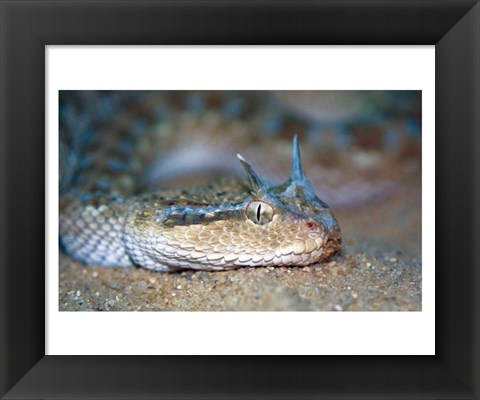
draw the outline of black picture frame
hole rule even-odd
[[[408,1],[228,1],[42,1],[3,1],[1,5],[1,134],[0,138],[1,164],[1,295],[1,397],[7,399],[34,398],[309,398],[480,398],[479,304],[479,215],[480,5],[478,0]],[[436,265],[423,267],[436,269],[436,356],[305,357],[107,356],[45,356],[45,134],[45,45],[105,44],[132,45],[146,44],[285,45],[436,45]],[[285,338],[289,340],[316,340],[305,332],[305,338]]]

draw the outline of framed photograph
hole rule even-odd
[[[477,1],[388,3],[255,3],[73,2],[39,3],[3,2],[2,69],[2,322],[2,395],[6,398],[189,397],[235,398],[400,397],[478,398],[478,256],[479,46],[480,6]]]

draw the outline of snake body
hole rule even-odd
[[[60,129],[61,163],[60,237],[63,248],[73,258],[86,264],[119,267],[138,266],[159,271],[173,271],[182,269],[222,270],[250,266],[303,266],[330,259],[341,247],[341,233],[339,225],[329,206],[316,195],[314,187],[302,168],[297,135],[293,140],[293,154],[290,168],[287,179],[275,185],[262,178],[242,156],[238,157],[246,177],[229,177],[182,188],[157,189],[156,177],[167,169],[159,160],[163,148],[175,148],[175,138],[181,131],[184,141],[195,141],[205,132],[227,132],[230,136],[245,137],[266,127],[265,120],[272,125],[272,105],[259,105],[247,95],[222,98],[221,102],[212,94],[203,95],[202,101],[209,103],[208,109],[192,98],[186,112],[171,111],[176,98],[140,93],[141,102],[132,95],[115,100],[112,94],[61,93]],[[305,130],[305,121],[294,116],[283,122],[283,131]],[[118,115],[117,102],[130,111]],[[84,103],[89,105],[88,110],[82,110]],[[104,120],[114,120],[112,124],[105,124]],[[223,135],[213,141],[222,142]],[[263,158],[268,156],[263,148]],[[249,124],[241,123],[248,118]]]

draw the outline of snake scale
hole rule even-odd
[[[142,92],[60,92],[60,238],[63,249],[72,257],[82,263],[110,267],[125,267],[138,266],[158,271],[174,271],[184,269],[223,270],[249,266],[303,266],[330,259],[341,247],[341,232],[338,222],[327,203],[319,198],[302,165],[297,131],[304,137],[311,124],[308,118],[294,111],[283,112],[281,128],[275,118],[280,100],[266,102],[251,93],[237,94],[202,93],[198,94]],[[194,154],[201,154],[199,138],[205,133],[218,132],[212,142],[222,142],[226,134],[232,137],[255,137],[262,128],[265,132],[280,131],[292,143],[288,162],[290,171],[279,184],[264,178],[245,158],[238,154],[236,163],[244,168],[244,176],[222,177],[206,183],[168,189],[159,189],[159,178],[172,163],[158,161],[163,150],[164,160],[169,158],[162,147],[173,149],[180,133],[184,142],[192,142],[196,150],[183,158],[187,159]],[[260,158],[269,158],[268,149],[262,148]],[[208,165],[211,156],[200,156]]]

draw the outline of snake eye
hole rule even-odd
[[[273,216],[273,208],[269,205],[261,201],[253,201],[247,206],[246,213],[247,218],[257,224],[262,225],[266,224],[272,220]]]

